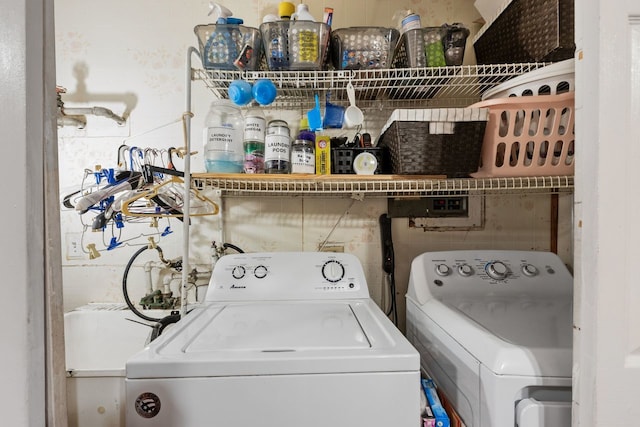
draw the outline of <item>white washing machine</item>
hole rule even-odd
[[[420,352],[422,369],[428,373],[455,408],[467,427],[558,427],[571,426],[572,328],[572,276],[560,259],[553,253],[526,251],[456,251],[424,253],[412,261],[407,298],[407,337]]]
[[[420,419],[420,365],[418,353],[370,298],[360,261],[353,254],[297,252],[293,253],[258,253],[226,255],[216,263],[204,302],[126,363],[126,426],[131,427],[200,427],[206,425],[233,427],[256,425],[278,427],[354,427],[417,427]]]

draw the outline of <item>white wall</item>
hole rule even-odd
[[[56,0],[57,82],[69,90],[63,97],[67,106],[106,106],[118,114],[131,113],[126,126],[120,128],[105,118],[90,118],[86,130],[60,129],[60,179],[62,194],[79,186],[87,168],[116,166],[116,151],[121,144],[162,148],[183,145],[180,117],[185,110],[185,60],[188,45],[198,45],[192,27],[209,22],[208,1],[200,0],[185,4],[165,0],[129,2],[122,0],[88,3],[75,0]],[[210,241],[228,241],[248,251],[279,250],[314,250],[327,236],[352,201],[339,198],[252,198],[225,198],[222,223],[219,216],[195,219],[192,229],[194,263],[207,265]],[[429,232],[409,228],[407,219],[394,219],[393,231],[397,265],[396,275],[402,323],[409,264],[415,255],[429,250],[491,248],[547,250],[550,246],[549,195],[544,195],[488,197],[486,204],[487,225],[483,231]],[[122,301],[120,285],[124,265],[139,245],[146,244],[146,237],[137,237],[154,231],[146,224],[138,227],[126,225],[120,240],[132,239],[122,247],[109,252],[103,249],[111,236],[86,231],[84,243],[93,241],[102,252],[99,259],[66,259],[63,264],[66,310],[91,301]],[[390,26],[394,10],[405,8],[421,13],[423,26],[462,21],[475,32],[480,26],[474,22],[479,16],[470,0],[447,0],[436,3],[430,1],[345,0],[326,3],[335,9],[334,28],[362,25]],[[336,228],[330,240],[345,245],[345,250],[356,254],[363,263],[374,298],[381,300],[383,282],[378,217],[387,210],[385,199],[367,199],[355,203]],[[277,2],[222,2],[248,25],[257,26],[263,13],[276,13]],[[200,82],[193,82],[193,145],[198,150],[203,120],[213,96]],[[560,256],[571,264],[571,196],[561,196]],[[90,214],[81,216],[72,211],[62,211],[63,258],[66,253],[66,238],[76,236],[83,231],[81,220],[91,223]],[[170,225],[175,232],[168,237],[157,239],[168,257],[180,256],[181,224],[174,220]],[[321,1],[309,1],[311,13],[320,17],[325,4]],[[192,162],[194,171],[204,171],[202,157],[195,155]],[[467,49],[466,63],[474,61],[473,49]],[[142,288],[132,281],[133,293]],[[271,117],[281,115],[276,111],[267,111]]]
[[[3,130],[3,147],[12,155],[0,170],[6,204],[0,215],[4,228],[0,256],[4,262],[3,289],[10,294],[10,302],[0,312],[0,321],[4,326],[0,335],[3,345],[0,360],[4,368],[0,377],[0,409],[3,425],[22,426],[44,426],[46,421],[45,378],[45,312],[44,296],[45,282],[43,156],[45,137],[44,74],[45,2],[31,2],[28,9],[25,1],[2,2],[0,20],[0,71],[4,77],[0,81],[0,126]]]
[[[576,184],[576,257],[574,333],[574,418],[579,420],[581,426],[637,426],[640,411],[637,400],[640,377],[640,348],[638,267],[640,230],[637,219],[640,201],[636,196],[637,190],[640,134],[637,122],[640,111],[640,6],[637,1],[618,0],[614,1],[576,2],[576,39],[577,47],[576,80],[576,137],[587,147],[577,155]]]

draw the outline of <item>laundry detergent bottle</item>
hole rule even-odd
[[[243,169],[244,154],[243,145],[244,120],[240,109],[228,100],[224,99],[212,102],[209,113],[206,118],[203,132],[205,168],[208,173],[241,173]]]

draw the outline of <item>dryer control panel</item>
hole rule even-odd
[[[483,251],[448,251],[424,253],[415,258],[412,264],[409,283],[409,292],[421,297],[420,299],[430,296],[440,299],[456,296],[510,296],[526,294],[532,297],[551,298],[555,296],[572,295],[572,276],[559,257],[553,253],[534,251],[505,251],[485,250]]]
[[[361,263],[354,255],[343,253],[313,252],[275,252],[271,253],[251,253],[226,255],[219,259],[214,268],[207,292],[206,301],[249,301],[311,299],[340,299],[369,298],[369,293]]]

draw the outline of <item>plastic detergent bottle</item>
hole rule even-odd
[[[296,12],[291,15],[291,19],[293,20],[304,21],[310,21],[314,22],[316,21],[313,16],[309,13],[308,5],[304,4],[299,4],[297,7]]]
[[[244,121],[240,109],[228,100],[224,99],[212,102],[210,109],[205,121],[205,126],[203,131],[205,167],[207,172],[214,173],[242,173],[244,156],[243,147],[243,139]]]
[[[406,16],[402,19],[401,24],[401,33],[414,29],[418,29],[421,28],[421,20],[419,15],[415,13],[408,9]]]
[[[296,12],[292,16],[293,21],[290,26],[289,31],[289,49],[292,69],[313,69],[319,66],[320,56],[320,26],[314,22],[315,20],[308,10],[308,6],[304,4],[299,4]]]
[[[397,23],[396,26],[399,31],[401,35],[410,30],[417,29],[421,28],[421,21],[420,16],[409,9],[410,10],[398,10],[393,14],[392,20]]]

